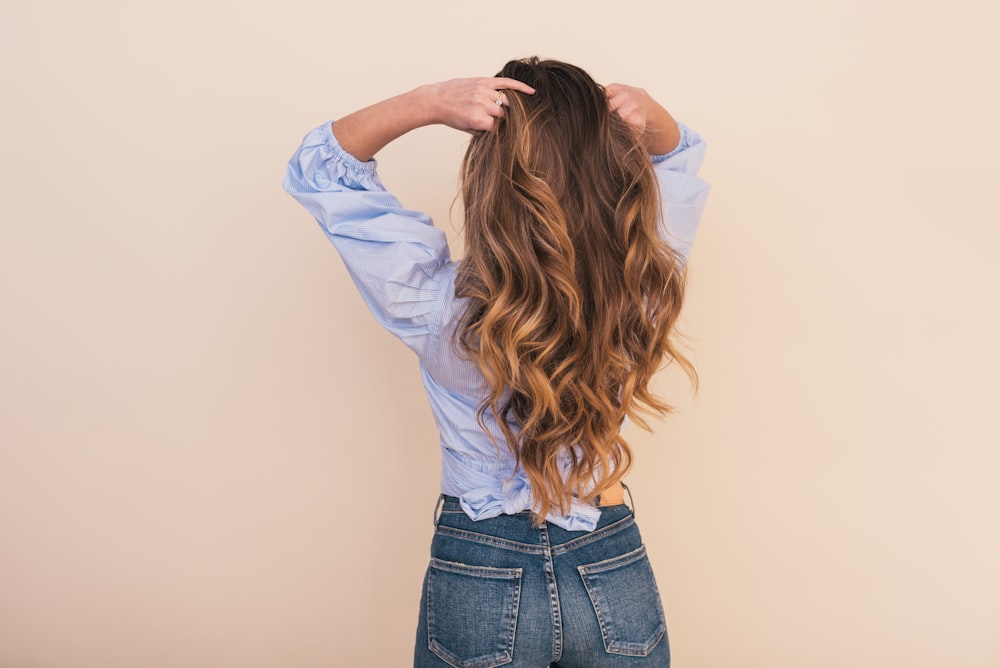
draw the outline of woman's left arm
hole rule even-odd
[[[343,148],[363,162],[369,160],[382,148],[395,139],[412,130],[425,125],[443,124],[456,129],[472,133],[492,130],[496,118],[503,116],[503,105],[496,100],[506,103],[502,90],[515,90],[522,93],[533,94],[535,89],[514,79],[481,77],[477,78],[456,79],[422,86],[357,111],[334,122],[331,129]]]
[[[498,91],[514,89],[530,93],[530,87],[506,78],[461,79],[428,85],[372,105],[333,122],[325,122],[308,133],[288,163],[282,185],[285,190],[312,214],[343,260],[357,288],[379,323],[420,355],[433,330],[437,300],[447,293],[447,278],[450,259],[446,236],[425,213],[404,208],[379,180],[373,155],[389,142],[412,129],[435,122],[471,132],[489,130],[503,110],[496,102]]]

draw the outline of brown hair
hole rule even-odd
[[[631,449],[619,432],[626,415],[644,429],[650,429],[639,413],[664,415],[674,409],[650,392],[650,380],[666,359],[678,361],[697,391],[697,371],[669,340],[682,305],[686,276],[683,260],[662,238],[660,190],[646,149],[636,131],[610,110],[602,87],[576,65],[534,58],[509,62],[497,76],[518,79],[537,89],[533,96],[506,90],[509,105],[493,131],[473,136],[461,166],[462,195],[465,207],[466,253],[456,280],[456,295],[468,301],[455,335],[460,350],[475,360],[491,392],[479,408],[480,424],[487,409],[495,415],[508,445],[530,481],[539,522],[555,507],[565,514],[574,495],[587,503],[620,480],[631,466]],[[560,456],[572,462],[568,477],[561,472]]]

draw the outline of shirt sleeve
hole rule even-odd
[[[437,305],[446,290],[450,254],[444,232],[434,227],[428,215],[403,208],[397,199],[385,189],[377,173],[375,160],[362,162],[342,148],[332,132],[331,122],[327,122],[308,133],[289,161],[282,185],[283,189],[311,213],[341,256],[364,300],[380,324],[421,356],[436,324]]]
[[[702,164],[707,146],[704,140],[691,128],[679,123],[681,139],[677,147],[667,154],[651,156],[655,173],[659,181],[663,208],[664,240],[682,255],[684,262],[688,261],[696,230],[704,210],[710,188],[709,184],[699,178],[698,173]]]

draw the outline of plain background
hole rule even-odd
[[[432,80],[495,73],[507,59],[535,54],[575,62],[603,81],[644,86],[710,143],[702,175],[714,187],[694,248],[683,326],[703,387],[694,397],[677,370],[667,369],[657,387],[679,410],[648,434],[632,430],[638,466],[630,478],[640,523],[661,585],[676,668],[1000,666],[1000,454],[998,318],[1000,4],[990,0],[664,3],[506,2],[77,2],[60,0],[7,6],[0,30],[2,81],[2,236],[0,250],[0,668],[249,668],[408,665],[439,474],[436,434],[411,354],[375,324],[313,219],[279,188],[286,162],[308,130],[366,104]],[[408,207],[427,210],[456,239],[462,220],[451,208],[465,135],[427,127],[379,154],[381,177]]]

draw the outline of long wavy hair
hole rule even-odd
[[[534,96],[506,90],[509,104],[493,130],[472,137],[461,166],[461,191],[465,212],[465,254],[456,278],[456,296],[468,300],[455,332],[457,348],[476,362],[490,389],[478,412],[480,425],[487,410],[493,413],[512,453],[530,481],[538,522],[554,508],[567,514],[574,495],[586,504],[617,483],[631,467],[632,453],[620,431],[625,417],[649,431],[642,414],[663,415],[674,409],[652,393],[649,382],[662,365],[677,361],[697,391],[698,377],[693,366],[670,340],[681,308],[687,277],[682,257],[662,239],[660,190],[646,149],[638,133],[609,108],[603,88],[576,65],[534,58],[509,62],[497,75],[523,81],[536,89]]]

